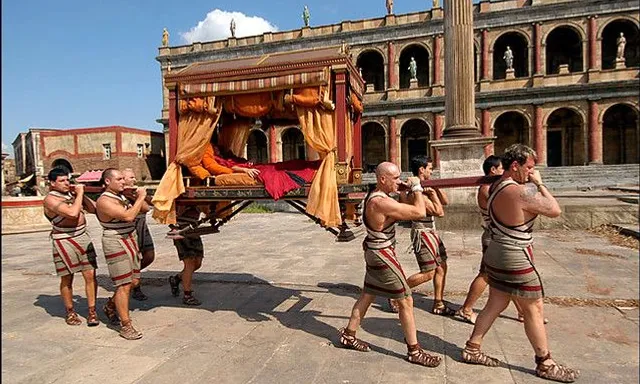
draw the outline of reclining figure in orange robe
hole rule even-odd
[[[230,167],[225,166],[220,164],[218,159],[224,159],[219,148],[212,143],[208,143],[203,156],[201,163],[195,166],[188,167],[191,174],[197,178],[202,180],[211,176],[215,176],[215,185],[254,185],[257,183],[256,178],[260,172],[258,169],[252,168],[253,164],[243,159],[233,156],[229,162],[235,164]]]

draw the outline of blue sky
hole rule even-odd
[[[156,0],[133,0],[87,1],[15,0],[2,2],[2,136],[3,152],[8,150],[16,136],[30,127],[73,128],[118,125],[161,131],[161,125],[154,121],[160,116],[162,99],[159,65],[155,60],[165,26],[170,33],[170,45],[186,44],[181,34],[191,31],[200,22],[207,20],[197,31],[202,37],[203,29],[215,29],[215,17],[230,17],[226,12],[239,12],[249,17],[260,17],[280,31],[302,27],[301,11],[306,3],[310,8],[312,26],[335,23],[344,20],[377,17],[386,14],[385,0],[352,0],[347,2],[338,0],[281,0],[259,1],[251,0],[217,1],[192,0],[188,2]],[[398,14],[431,9],[431,0],[395,0],[394,13]],[[244,22],[237,22],[237,34],[252,32],[257,23],[248,19]],[[204,31],[206,36],[215,36],[216,31]],[[228,23],[224,21],[224,34],[228,29]],[[209,14],[217,8],[222,12]]]

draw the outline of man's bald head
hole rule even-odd
[[[376,168],[375,172],[377,179],[379,179],[383,176],[393,175],[394,174],[399,172],[398,167],[394,163],[388,162],[381,162]]]
[[[125,168],[122,172],[125,181],[125,185],[129,187],[132,187],[136,185],[137,181],[137,179],[134,171],[130,168]]]

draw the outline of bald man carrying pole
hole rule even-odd
[[[366,271],[362,293],[352,308],[351,316],[347,327],[340,330],[340,345],[363,352],[371,351],[369,345],[356,337],[356,332],[368,309],[377,295],[397,300],[399,316],[408,350],[407,360],[412,363],[435,368],[440,364],[441,358],[427,353],[420,346],[417,337],[411,292],[404,273],[395,253],[395,222],[401,220],[415,220],[425,217],[426,211],[419,178],[410,176],[405,185],[412,191],[407,203],[399,203],[388,195],[397,192],[400,184],[400,171],[394,163],[383,162],[376,169],[377,186],[375,190],[369,193],[364,202],[363,220],[368,234],[363,243]]]
[[[155,249],[153,240],[146,220],[147,212],[142,210],[137,216],[135,222],[138,248],[142,256],[140,268],[141,271],[151,264],[155,258]],[[135,173],[131,168],[125,168],[123,172],[126,187],[131,188],[136,186],[137,180]],[[148,296],[143,293],[141,287],[141,280],[138,285],[133,287],[132,294],[132,298],[141,301],[147,300]],[[145,200],[148,205],[151,203],[151,197],[147,196]]]
[[[105,190],[96,203],[96,215],[103,229],[102,245],[110,276],[116,288],[115,294],[104,307],[104,311],[111,322],[115,322],[119,316],[121,325],[120,336],[128,340],[140,339],[143,335],[133,327],[129,314],[129,299],[132,287],[139,285],[140,271],[140,256],[136,236],[135,219],[140,212],[146,212],[149,208],[145,200],[146,192],[144,188],[137,188],[135,201],[132,206],[126,197],[121,194],[125,188],[125,183],[123,173],[116,169],[110,168],[103,171],[102,180]]]

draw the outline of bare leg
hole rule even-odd
[[[73,304],[73,282],[74,274],[69,275],[61,276],[60,289],[61,297],[66,310],[73,310],[74,305]]]
[[[469,290],[464,303],[461,308],[461,311],[466,314],[469,314],[473,312],[473,307],[484,291],[488,285],[487,280],[487,275],[483,273],[479,273],[474,279],[469,288]]]
[[[443,296],[446,282],[447,266],[446,262],[442,262],[440,266],[437,267],[435,271],[435,275],[433,279],[434,293],[434,299],[437,303],[443,301]]]
[[[82,273],[85,283],[85,290],[87,298],[88,306],[91,307],[95,307],[96,303],[96,291],[95,270],[83,270]]]
[[[415,321],[413,307],[413,299],[411,296],[405,297],[407,298],[397,300],[398,305],[399,309],[399,317],[405,338],[406,343],[409,345],[414,345],[418,343],[416,331]]]
[[[410,288],[413,288],[430,280],[434,277],[435,273],[435,269],[431,271],[427,272],[421,272],[414,274],[407,279],[407,282]]]
[[[183,269],[179,274],[182,281],[184,291],[188,292],[192,291],[192,283],[193,273],[201,267],[202,257],[195,258],[185,258],[183,261],[184,265]]]
[[[543,318],[543,299],[527,299],[518,297],[515,301],[519,304],[520,310],[524,317],[524,324],[525,332],[537,356],[541,357],[546,355],[548,351],[548,346],[546,330]]]
[[[133,283],[129,283],[118,286],[114,295],[113,300],[115,304],[117,313],[122,323],[127,323],[130,321],[129,314],[129,298]]]
[[[475,326],[470,338],[469,342],[480,345],[485,335],[488,331],[497,317],[505,310],[509,303],[510,299],[510,295],[494,288],[490,287],[489,296],[487,303],[477,318]]]
[[[365,315],[372,302],[374,301],[375,297],[374,295],[362,292],[358,299],[354,305],[352,309],[350,318],[346,329],[351,332],[355,333],[359,327],[361,322]]]

